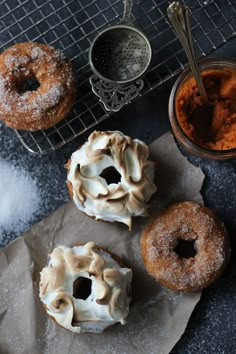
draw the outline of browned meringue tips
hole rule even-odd
[[[96,219],[111,222],[120,222],[126,224],[131,230],[132,224],[132,217],[137,216],[147,216],[148,201],[156,191],[156,186],[153,181],[154,177],[154,163],[148,160],[149,154],[148,146],[143,142],[137,139],[133,139],[118,131],[107,131],[105,132],[95,131],[88,137],[88,141],[77,150],[72,155],[66,166],[68,170],[67,182],[70,193],[77,207],[87,215]]]
[[[123,266],[118,257],[110,255],[107,251],[100,248],[93,242],[88,242],[87,244],[73,247],[59,246],[51,252],[49,263],[41,272],[40,289],[40,298],[49,316],[58,324],[66,329],[76,333],[89,332],[101,333],[105,329],[117,323],[125,324],[129,311],[129,305],[131,300],[130,291],[132,276],[132,270]]]

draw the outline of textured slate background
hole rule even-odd
[[[190,160],[194,164],[201,167],[206,175],[205,181],[202,190],[203,197],[207,206],[211,207],[225,223],[230,233],[233,246],[231,261],[223,276],[214,285],[203,291],[202,299],[196,308],[191,318],[185,333],[172,352],[174,354],[192,353],[211,354],[236,353],[236,278],[235,245],[236,223],[236,159],[225,162],[217,162],[193,157],[182,151]],[[67,201],[69,197],[65,183],[66,173],[63,166],[72,153],[88,134],[76,140],[54,153],[44,156],[35,156],[28,152],[21,144],[13,131],[0,123],[0,155],[15,166],[20,167],[29,172],[39,186],[42,194],[42,206],[32,223],[37,222]],[[147,96],[140,99],[127,107],[121,112],[111,117],[106,121],[98,126],[97,129],[105,130],[110,129],[118,129],[131,136],[139,138],[150,143],[170,128],[167,112],[167,104],[172,82],[168,83]],[[235,49],[236,41],[234,40],[213,55],[219,55],[235,57]],[[3,237],[2,246],[18,236],[14,234],[8,234]]]

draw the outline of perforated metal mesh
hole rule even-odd
[[[123,13],[123,5],[122,0],[12,0],[0,2],[0,49],[3,50],[16,42],[35,41],[52,45],[63,51],[66,56],[71,58],[78,81],[78,97],[73,111],[67,117],[54,127],[44,131],[30,132],[20,131],[16,132],[24,145],[33,152],[44,153],[58,148],[97,124],[109,116],[98,99],[92,92],[88,79],[91,73],[88,63],[88,50],[93,39],[97,33],[105,27],[117,23]],[[145,87],[142,93],[145,94],[177,74],[184,66],[186,62],[186,57],[179,42],[168,24],[166,17],[166,9],[169,1],[153,0],[144,1],[136,1],[133,11],[133,19],[135,24],[145,32],[150,40],[153,50],[153,58],[151,66],[145,77]],[[236,0],[186,0],[192,11],[192,25],[196,49],[198,56],[205,56],[236,36]]]

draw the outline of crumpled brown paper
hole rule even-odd
[[[69,202],[44,220],[34,226],[20,238],[0,251],[0,353],[15,354],[39,354],[43,353],[56,354],[77,353],[81,354],[94,353],[111,354],[119,353],[126,354],[149,353],[162,354],[170,352],[183,333],[193,309],[200,298],[200,292],[189,294],[175,293],[162,287],[146,273],[141,257],[139,242],[141,231],[148,220],[143,218],[134,220],[133,228],[131,232],[122,224],[112,224],[94,221],[77,210],[73,203]],[[55,246],[62,244],[70,245],[79,244],[88,241],[94,241],[118,255],[133,269],[133,299],[127,324],[114,326],[101,334],[74,334],[61,328],[48,319],[38,295],[39,272],[47,264],[47,256]],[[152,158],[157,162],[157,180],[158,192],[152,201],[150,210],[154,214],[157,209],[165,207],[168,203],[183,200],[192,200],[201,201],[200,190],[204,176],[201,170],[190,164],[179,152],[171,135],[165,134],[150,146]]]

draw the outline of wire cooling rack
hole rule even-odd
[[[97,33],[107,26],[118,23],[123,11],[123,0],[4,0],[0,2],[0,51],[5,49],[16,42],[35,41],[51,45],[64,52],[67,57],[71,58],[78,84],[78,97],[73,111],[64,119],[54,127],[44,131],[31,132],[21,131],[16,132],[21,141],[30,151],[43,154],[57,149],[98,124],[110,115],[92,92],[89,81],[91,73],[88,61],[88,50],[93,39]],[[145,87],[142,92],[143,96],[181,71],[186,63],[186,58],[179,42],[168,24],[166,17],[166,9],[169,1],[155,0],[136,0],[133,10],[133,22],[145,32],[150,40],[153,50],[153,58],[151,66],[144,79]],[[192,9],[192,25],[196,51],[198,56],[206,56],[236,36],[236,0],[188,0],[184,1]]]

